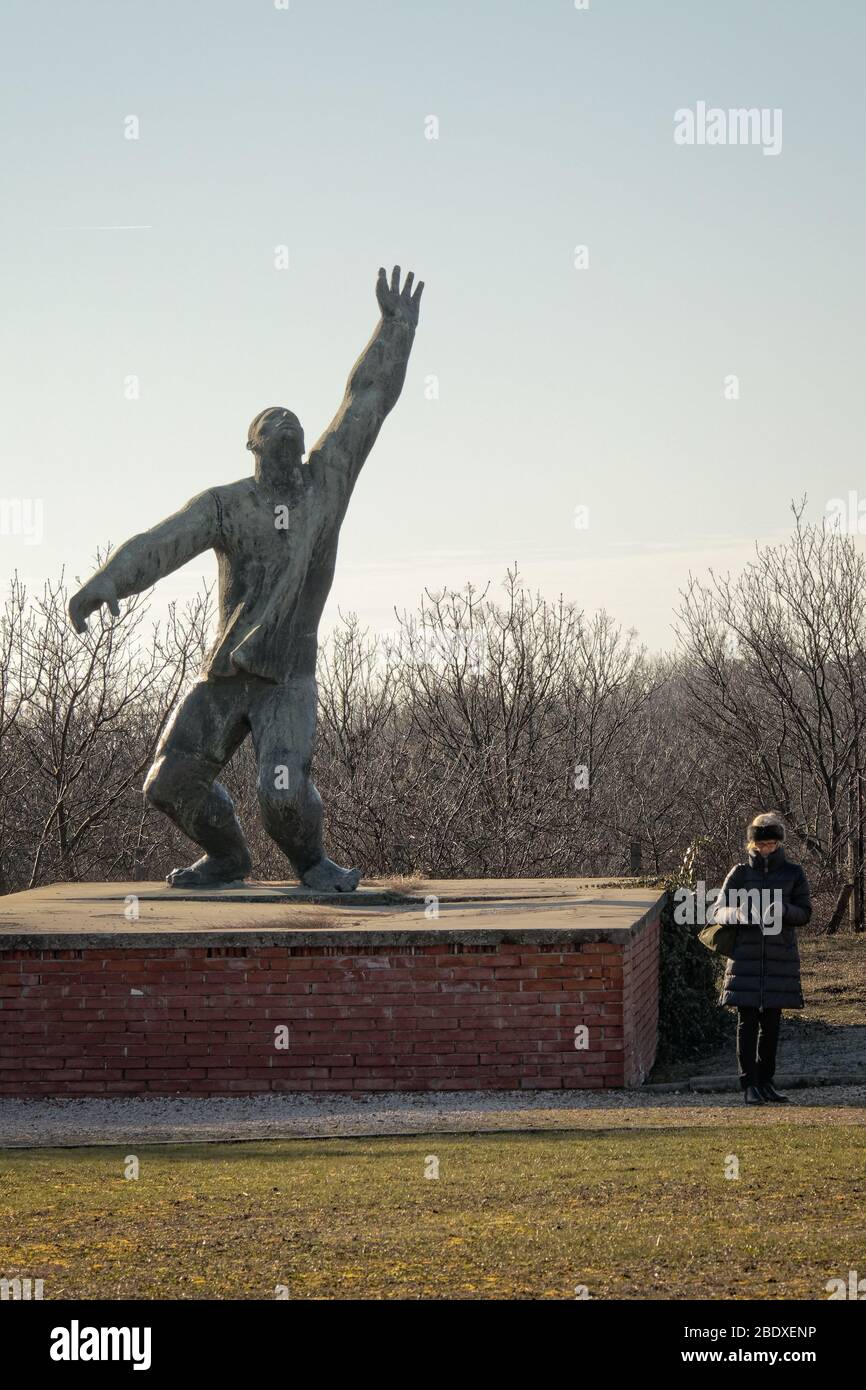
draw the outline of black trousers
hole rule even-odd
[[[782,1009],[778,1008],[739,1007],[737,1029],[737,1059],[741,1089],[745,1090],[747,1086],[772,1082],[774,1075]]]

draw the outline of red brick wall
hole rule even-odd
[[[56,1095],[168,1093],[242,1094],[270,1091],[342,1091],[601,1088],[635,1084],[644,1078],[654,1057],[657,1014],[658,923],[617,942],[591,941],[552,945],[421,945],[410,947],[280,946],[35,950],[0,949],[0,1095]],[[589,1028],[589,1048],[575,1049],[575,1026]],[[275,1028],[288,1026],[288,1050],[275,1047]]]
[[[624,1031],[626,1042],[626,1065],[623,1085],[630,1086],[641,1084],[649,1074],[655,1059],[658,1039],[660,922],[657,918],[639,935],[631,939],[625,953],[624,972]]]

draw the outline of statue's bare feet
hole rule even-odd
[[[356,889],[361,877],[360,870],[343,868],[327,857],[324,857],[303,874],[301,881],[303,885],[317,891],[330,892],[350,892]]]
[[[242,858],[229,858],[205,855],[189,867],[172,871],[166,878],[167,885],[176,888],[198,888],[235,882],[246,877],[251,867],[251,858],[247,855]]]

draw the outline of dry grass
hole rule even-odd
[[[594,1298],[824,1299],[826,1280],[862,1266],[866,1227],[866,1186],[862,1158],[862,1129],[843,1125],[821,1130],[776,1125],[759,1130],[723,1124],[713,1128],[361,1140],[300,1141],[139,1149],[140,1177],[124,1180],[124,1150],[7,1151],[0,1160],[0,1275],[44,1278],[46,1298],[175,1298],[270,1299],[283,1284],[293,1298],[572,1299],[579,1284]],[[425,1179],[431,1155],[439,1159],[439,1180]],[[725,1178],[734,1154],[739,1162],[739,1179]]]

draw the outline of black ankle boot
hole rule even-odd
[[[749,1085],[744,1089],[743,1096],[745,1104],[757,1105],[761,1105],[765,1103],[764,1096],[756,1085]]]
[[[775,1103],[789,1103],[789,1097],[781,1094],[775,1089],[771,1083],[766,1082],[760,1084],[757,1088],[766,1102]]]

